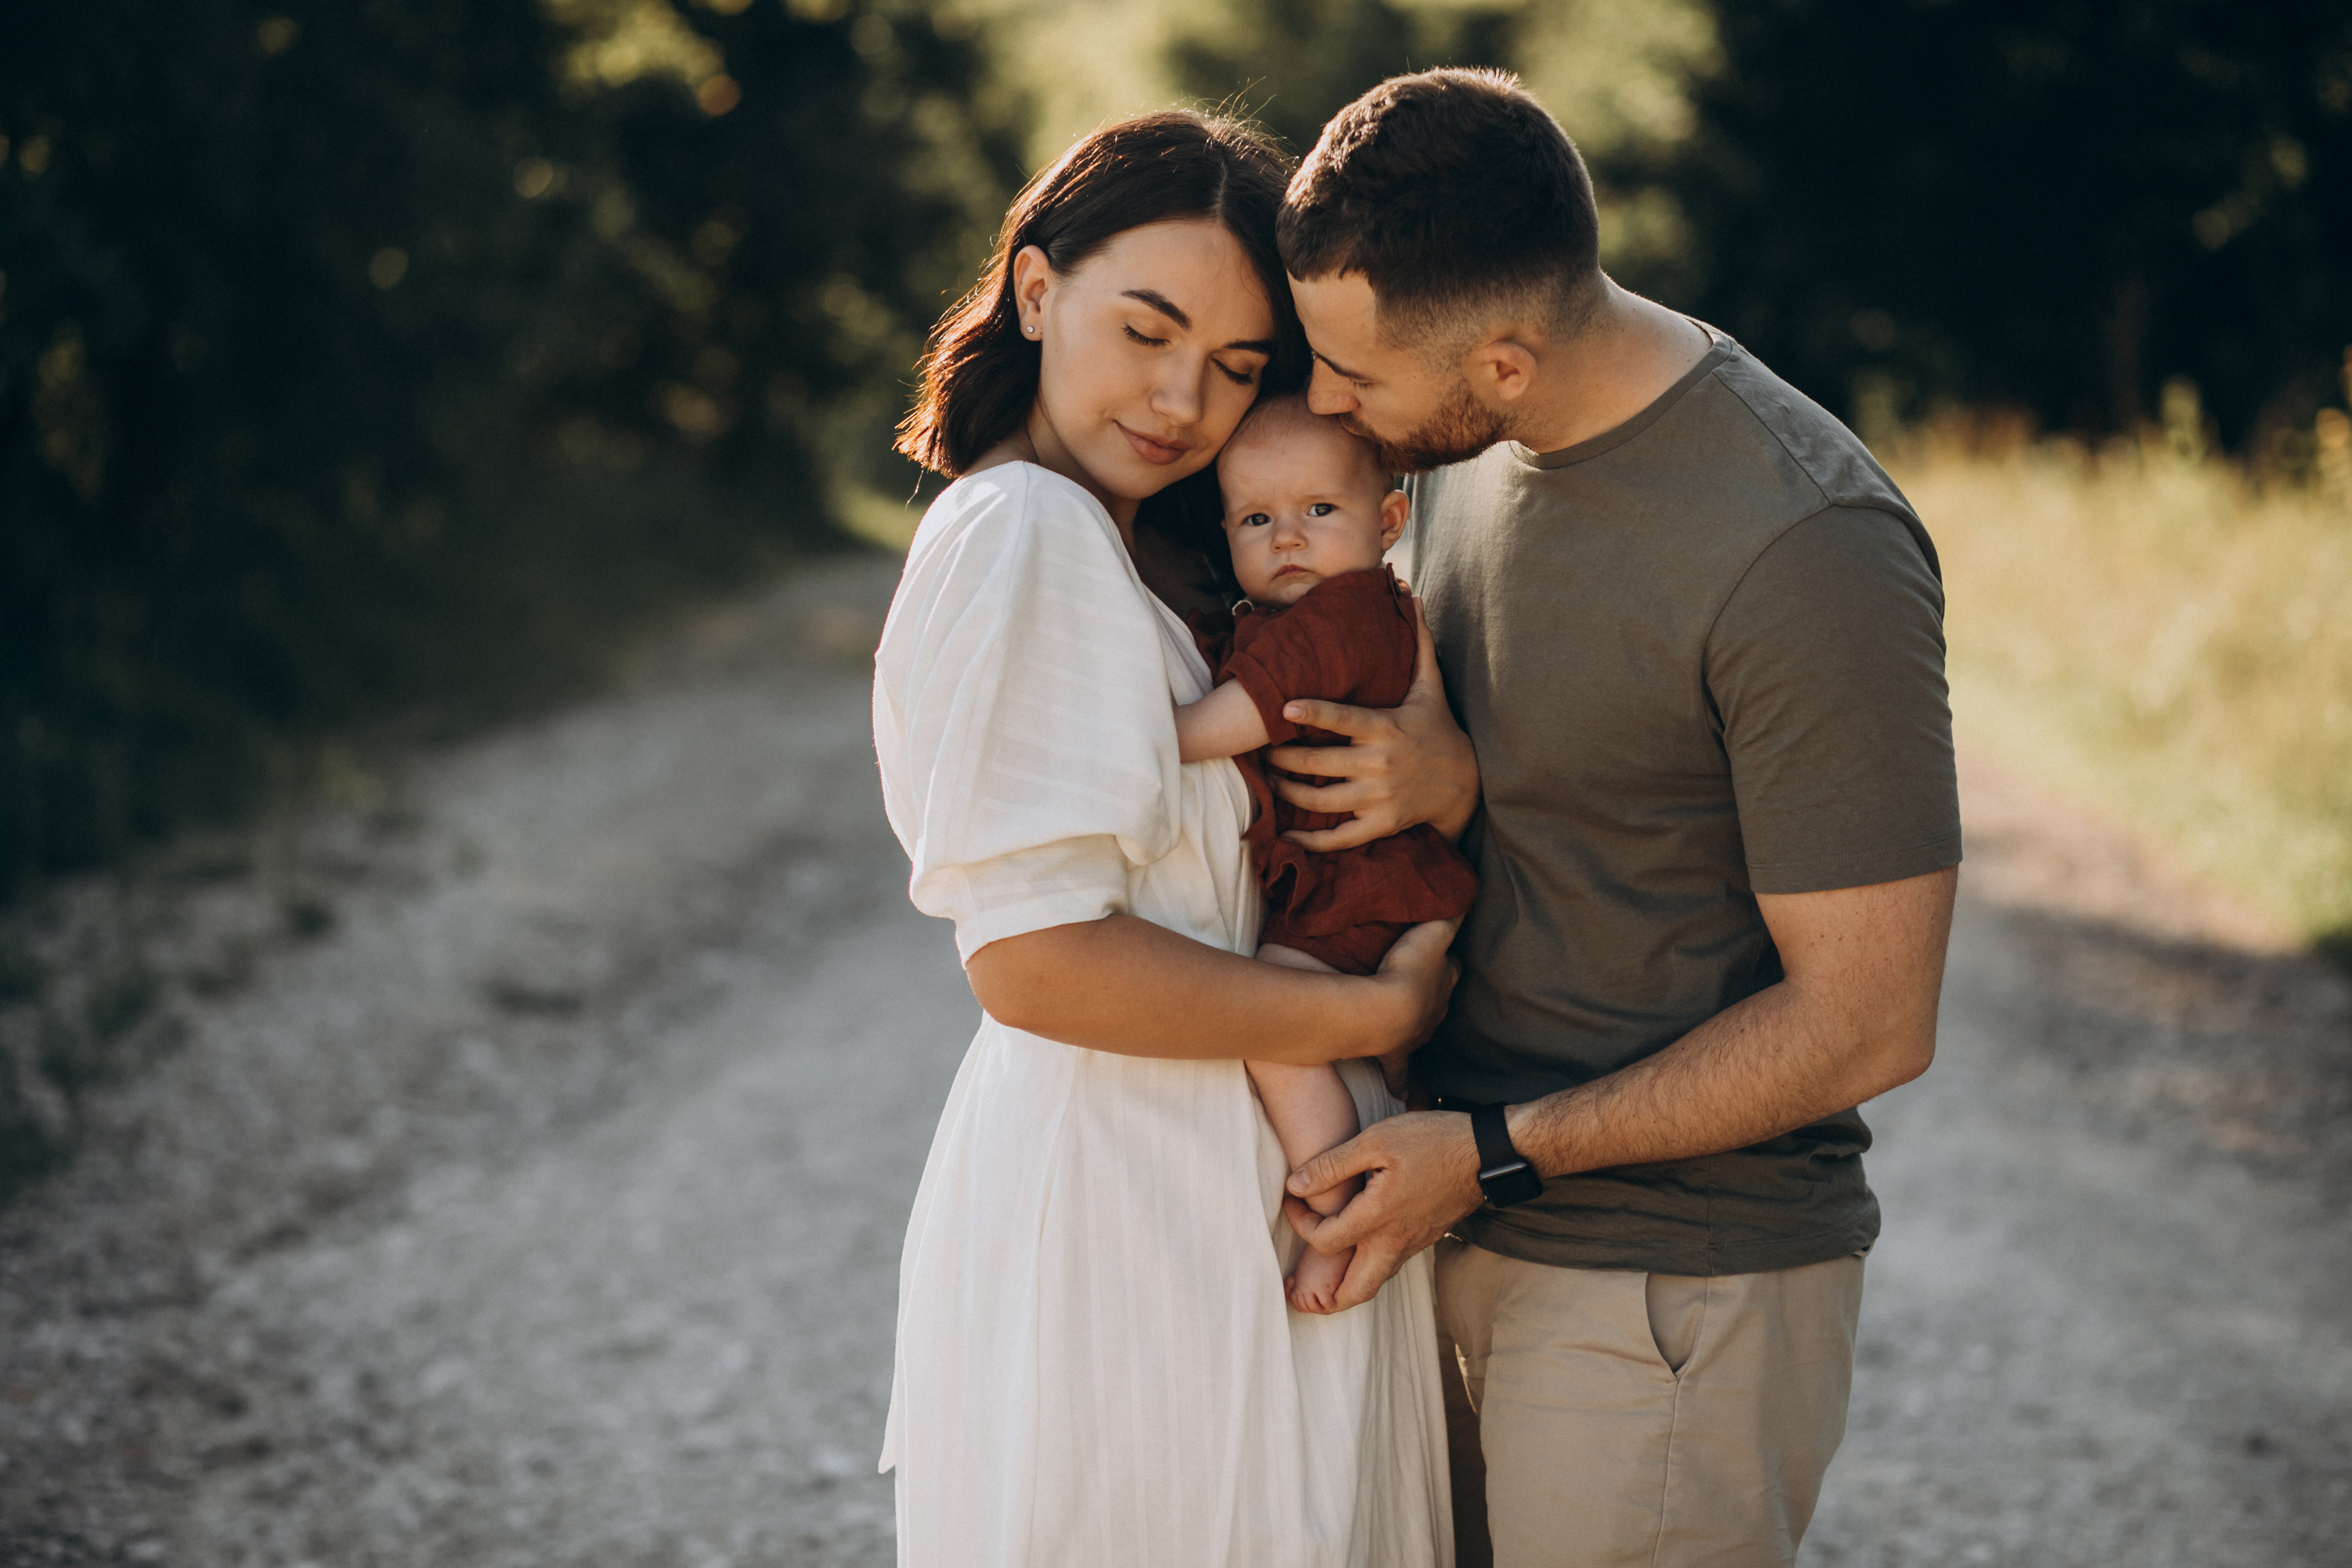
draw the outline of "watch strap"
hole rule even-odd
[[[1484,1172],[1523,1162],[1509,1140],[1506,1107],[1500,1104],[1478,1104],[1470,1110],[1472,1128],[1476,1145],[1480,1170]]]
[[[1489,1206],[1501,1209],[1541,1194],[1543,1179],[1510,1142],[1504,1104],[1486,1104],[1470,1107],[1472,1129],[1477,1150],[1479,1184]]]

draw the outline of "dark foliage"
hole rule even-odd
[[[1013,172],[1008,151],[962,110],[977,66],[964,42],[849,5],[679,10],[724,52],[726,77],[709,84],[647,79],[586,91],[555,68],[571,39],[529,0],[316,0],[268,7],[237,0],[15,6],[0,30],[0,889],[108,855],[184,819],[239,810],[303,737],[427,700],[508,701],[565,678],[584,642],[669,595],[724,580],[826,531],[813,448],[853,395],[898,374]],[[963,161],[960,178],[940,176],[942,145]]]
[[[1659,179],[1678,195],[1698,241],[1697,256],[1646,282],[1734,332],[1783,374],[1837,409],[1874,396],[1904,415],[1937,401],[2016,405],[2052,426],[2127,430],[2151,415],[2162,380],[2192,378],[2231,446],[2257,449],[2331,398],[2352,325],[2352,16],[2340,0],[1719,0],[1723,70],[1698,89],[1699,132],[1665,165],[1603,167],[1621,184]]]
[[[1331,115],[1386,77],[1441,66],[1500,66],[1507,63],[1515,16],[1507,5],[1418,12],[1378,0],[1266,0],[1238,16],[1239,33],[1220,35],[1215,43],[1190,37],[1176,44],[1173,64],[1185,89],[1210,102],[1230,102],[1252,115],[1296,156],[1310,149]]]

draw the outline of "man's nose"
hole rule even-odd
[[[1319,416],[1330,416],[1352,412],[1360,405],[1345,380],[1318,360],[1313,363],[1307,396],[1309,410]]]

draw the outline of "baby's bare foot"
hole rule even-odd
[[[1336,1255],[1326,1255],[1307,1247],[1288,1284],[1288,1299],[1293,1308],[1303,1312],[1326,1315],[1336,1310],[1338,1295],[1352,1254],[1352,1247]]]

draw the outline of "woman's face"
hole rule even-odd
[[[1068,274],[1055,273],[1038,247],[1026,247],[1013,258],[1014,295],[1023,331],[1043,346],[1039,394],[1027,427],[1041,463],[1085,484],[1124,525],[1139,501],[1211,463],[1252,403],[1275,345],[1276,319],[1260,279],[1239,244],[1223,226],[1208,219],[1156,223],[1123,232]]]

